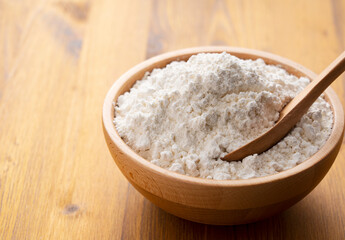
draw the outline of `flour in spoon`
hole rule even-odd
[[[220,54],[200,54],[192,56],[188,61],[173,62],[161,69],[154,69],[151,73],[147,73],[142,80],[137,81],[130,91],[120,96],[115,106],[115,114],[114,123],[119,134],[130,147],[145,159],[163,168],[186,175],[204,178],[221,180],[228,179],[245,179],[274,174],[293,167],[302,162],[317,152],[326,141],[330,135],[333,123],[333,115],[329,104],[320,96],[292,131],[282,140],[266,152],[249,156],[240,161],[234,162],[226,162],[219,158],[252,140],[273,126],[279,117],[279,113],[288,102],[309,83],[309,78],[292,76],[278,66],[266,65],[263,60],[243,60],[226,53]]]

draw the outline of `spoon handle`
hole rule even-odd
[[[319,75],[288,104],[286,106],[280,113],[280,119],[284,118],[288,114],[293,114],[295,118],[297,123],[303,115],[309,108],[313,103],[323,92],[339,75],[345,71],[345,52],[341,53],[327,68],[323,70],[321,74]]]

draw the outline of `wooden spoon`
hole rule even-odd
[[[280,117],[274,126],[269,130],[252,141],[241,147],[231,152],[222,158],[223,160],[230,161],[235,161],[240,160],[247,156],[257,153],[258,154],[263,152],[273,146],[283,138],[295,125],[307,111],[313,103],[322,93],[339,75],[345,71],[345,52],[344,52],[336,59],[314,80],[291,101],[284,108],[280,113]]]

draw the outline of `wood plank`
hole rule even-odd
[[[1,238],[21,238],[25,236],[32,239],[60,238],[62,233],[71,238],[86,238],[92,232],[101,238],[116,237],[121,233],[123,210],[120,206],[125,202],[126,189],[127,182],[114,166],[103,139],[100,120],[102,102],[107,90],[114,80],[130,66],[144,59],[146,46],[146,42],[135,41],[146,36],[144,32],[130,30],[146,25],[144,20],[135,17],[132,21],[126,21],[126,26],[119,24],[130,13],[144,16],[149,13],[149,2],[140,4],[126,2],[113,5],[111,1],[96,1],[80,10],[89,9],[83,22],[91,21],[85,33],[73,17],[57,4],[44,4],[43,8],[34,19],[20,53],[22,57],[16,70],[8,83],[1,99],[0,112],[4,120],[0,126],[2,147],[0,151],[1,159],[5,159],[6,169],[1,175],[2,190],[1,195],[1,229],[7,229],[1,233]],[[131,36],[132,41],[116,38],[123,34]],[[137,46],[127,55],[126,49],[131,49],[134,42]],[[128,61],[121,61],[129,55]]]

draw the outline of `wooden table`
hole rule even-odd
[[[104,141],[101,124],[101,112],[103,100],[108,89],[119,76],[134,65],[154,55],[168,51],[188,47],[206,45],[225,45],[253,48],[274,53],[298,62],[318,73],[345,48],[345,1],[336,0],[330,1],[316,0],[302,1],[159,1],[141,0],[45,1],[38,0],[26,1],[0,0],[0,214],[0,239],[233,239],[345,239],[345,146],[341,150],[330,172],[315,190],[297,205],[275,217],[256,223],[238,226],[210,226],[186,221],[168,214],[154,206],[133,189],[114,164]],[[345,79],[343,75],[332,85],[344,104]]]

